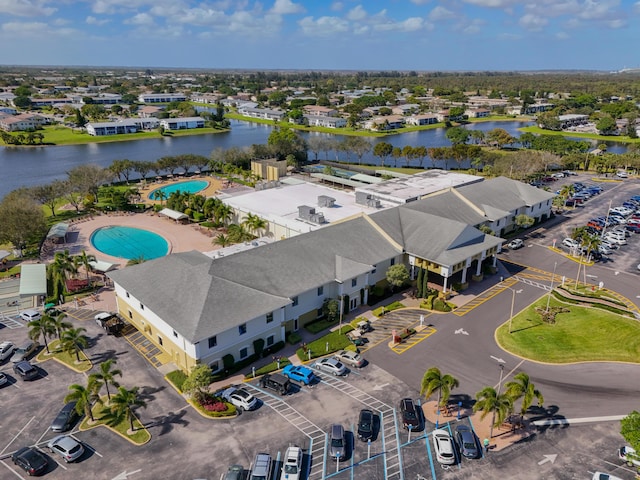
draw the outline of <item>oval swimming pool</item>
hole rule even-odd
[[[145,261],[157,258],[167,255],[169,250],[169,243],[161,236],[147,230],[132,227],[120,226],[110,226],[108,227],[103,227],[93,232],[90,240],[93,246],[99,251],[111,256],[128,259],[138,258],[143,257]]]
[[[196,193],[206,188],[209,184],[209,182],[205,180],[189,180],[183,182],[173,183],[153,190],[148,194],[148,198],[153,200],[157,198],[155,198],[156,192],[162,191],[165,195],[165,199],[166,198],[176,191],[179,191],[185,193]]]

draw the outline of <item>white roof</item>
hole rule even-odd
[[[189,217],[185,214],[171,209],[165,208],[159,212],[159,214],[164,215],[175,220],[179,220],[188,218]]]

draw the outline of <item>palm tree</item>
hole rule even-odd
[[[437,404],[439,407],[447,403],[452,389],[459,386],[459,381],[449,374],[443,375],[437,367],[433,367],[425,372],[421,384],[421,389],[420,394],[424,395],[427,400],[434,392],[438,391],[438,397]]]
[[[155,200],[159,200],[162,206],[167,198],[167,195],[165,191],[161,189],[159,189],[153,192],[153,199]]]
[[[481,411],[481,421],[491,412],[493,416],[490,431],[490,438],[493,438],[493,428],[502,424],[504,421],[513,410],[513,400],[508,394],[500,394],[492,387],[486,387],[476,394],[476,402],[473,407],[473,412]]]
[[[86,348],[88,344],[87,338],[82,334],[87,330],[83,328],[71,328],[63,331],[61,338],[61,346],[64,351],[70,354],[75,353],[77,361],[80,362],[79,352],[84,348]]]
[[[220,233],[213,239],[212,243],[221,247],[226,247],[232,244],[233,243],[229,237],[229,236]]]
[[[45,346],[47,353],[50,353],[47,339],[51,337],[55,332],[55,327],[53,323],[53,318],[45,313],[38,319],[33,320],[28,323],[29,331],[29,338],[35,341],[42,337],[44,341]]]
[[[110,403],[111,414],[117,419],[121,419],[124,416],[130,422],[130,431],[134,432],[134,417],[133,408],[138,407],[146,408],[146,402],[138,395],[138,387],[135,387],[129,390],[123,387],[118,387],[118,393],[113,396]]]
[[[521,418],[525,415],[532,403],[536,398],[540,407],[544,401],[543,395],[541,393],[530,380],[529,375],[524,372],[520,372],[514,376],[514,381],[507,382],[505,385],[506,393],[514,402],[522,398],[521,407]]]
[[[75,407],[78,414],[84,413],[87,416],[93,421],[95,420],[93,416],[92,409],[93,403],[100,400],[97,392],[99,391],[100,385],[96,378],[89,375],[87,387],[78,384],[74,384],[69,387],[70,393],[65,396],[64,401],[65,403],[73,401],[77,402]]]
[[[127,266],[131,266],[140,264],[145,262],[146,261],[144,257],[144,255],[140,255],[140,256],[129,259],[126,265]]]
[[[90,262],[96,262],[96,258],[93,254],[88,254],[83,250],[79,255],[75,255],[72,259],[74,266],[77,271],[77,267],[81,265],[84,267],[86,274],[86,278],[90,287],[91,283],[90,275],[91,267]]]
[[[256,215],[249,213],[245,219],[242,223],[249,229],[249,231],[257,236],[261,231],[267,227],[267,222],[262,218]]]
[[[53,261],[49,266],[52,281],[54,285],[54,294],[56,297],[56,301],[66,290],[66,281],[70,274],[77,272],[68,250],[63,251],[65,252],[56,252]]]
[[[231,207],[221,202],[221,203],[215,206],[214,212],[215,223],[220,223],[225,226],[231,219],[233,215],[233,211]]]
[[[232,224],[227,228],[229,239],[235,243],[239,243],[249,241],[255,237],[242,225],[236,224]]]
[[[109,388],[109,384],[113,385],[117,389],[120,385],[115,379],[116,376],[122,376],[121,370],[110,368],[116,363],[116,359],[110,358],[100,364],[100,371],[94,374],[95,378],[104,384],[107,392],[108,402],[110,402],[111,398]]]
[[[56,316],[52,318],[52,325],[59,340],[61,340],[62,332],[68,329],[72,328],[72,324],[64,321],[66,314],[61,312]]]

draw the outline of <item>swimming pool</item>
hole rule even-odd
[[[169,248],[168,242],[161,236],[150,231],[137,228],[122,226],[110,226],[108,227],[103,227],[93,232],[90,240],[93,246],[99,251],[111,256],[128,259],[143,257],[146,261],[167,255]]]
[[[187,181],[175,183],[168,185],[155,189],[149,193],[148,198],[151,199],[155,199],[154,197],[156,192],[161,191],[168,197],[173,193],[177,191],[185,193],[196,193],[206,188],[209,184],[209,182],[205,180],[189,180]]]

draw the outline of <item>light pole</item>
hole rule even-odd
[[[551,294],[552,293],[554,280],[557,264],[557,262],[554,263],[554,268],[552,276],[550,289],[547,301],[546,310],[547,313],[549,310]]]
[[[503,378],[503,373],[505,361],[502,359],[491,356],[491,358],[497,361],[500,367],[500,374],[498,386],[496,396],[496,401],[498,401],[501,391],[501,386]],[[490,434],[489,438],[493,438],[493,430],[495,422],[495,417],[496,413],[494,408],[492,416],[492,420],[490,428]]]
[[[512,332],[512,322],[514,310],[515,299],[515,295],[520,293],[522,292],[521,288],[520,290],[515,290],[514,288],[504,285],[503,286],[504,288],[509,289],[512,293],[512,299],[510,308],[509,325],[509,334],[513,333]]]

